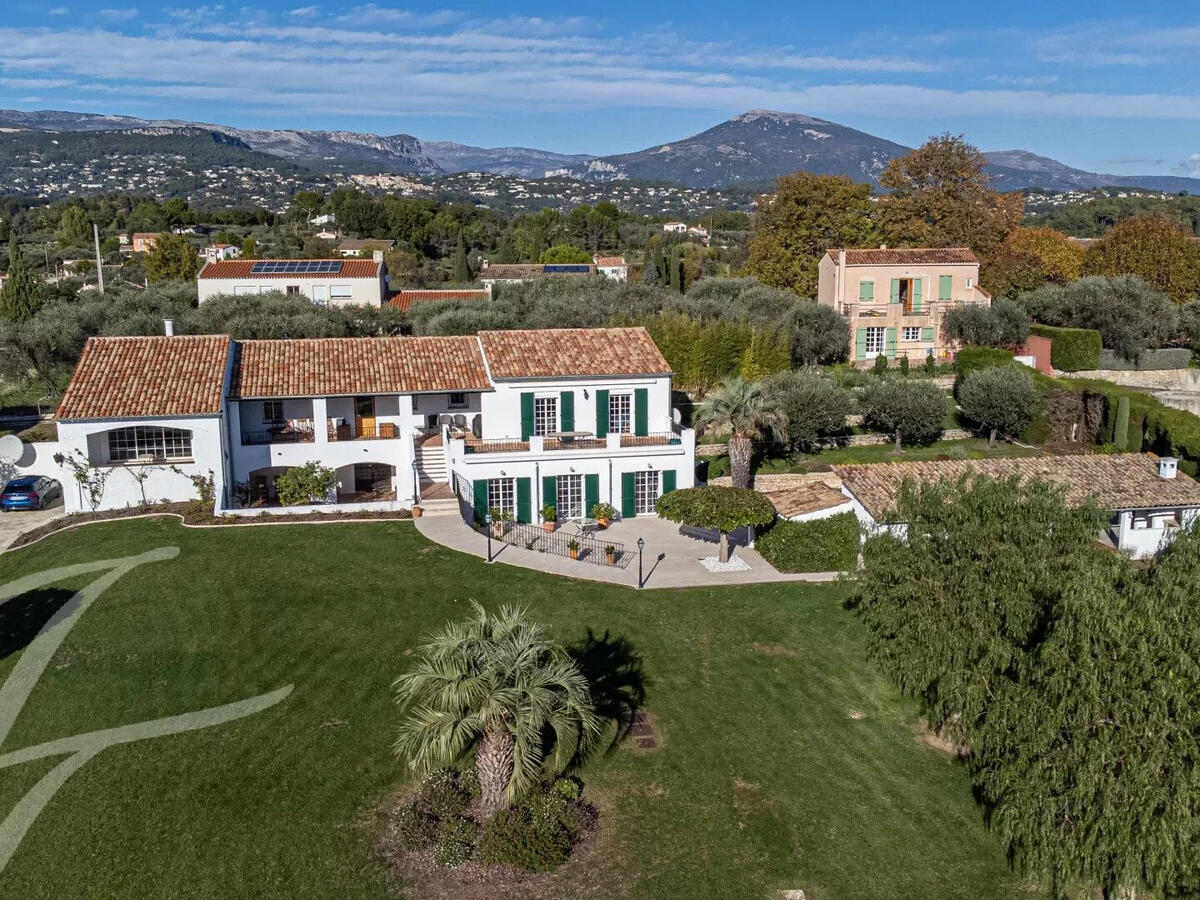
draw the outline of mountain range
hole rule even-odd
[[[207,156],[226,148],[240,164],[267,156],[314,172],[350,174],[399,174],[431,177],[455,172],[474,171],[536,179],[552,173],[592,182],[633,180],[671,183],[692,188],[768,188],[777,176],[801,169],[821,174],[843,175],[875,185],[888,162],[910,150],[904,145],[824,119],[768,110],[751,110],[695,135],[630,153],[597,157],[518,147],[483,148],[449,142],[427,141],[402,133],[384,136],[350,131],[245,129],[201,123],[58,111],[0,110],[0,133],[54,135],[55,151],[61,154],[103,132],[110,143],[143,150],[147,138],[200,140]],[[1117,175],[1089,172],[1022,150],[987,152],[987,170],[999,190],[1084,190],[1112,185],[1170,192],[1200,192],[1200,179],[1161,175]]]

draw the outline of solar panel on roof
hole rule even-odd
[[[543,266],[544,273],[581,273],[585,274],[591,271],[590,266],[585,264],[547,264]]]
[[[262,260],[254,262],[251,268],[251,274],[263,275],[274,274],[336,274],[341,272],[343,263],[337,260]]]

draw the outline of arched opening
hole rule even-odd
[[[154,425],[138,425],[112,429],[89,436],[89,454],[94,464],[113,464],[175,462],[189,461],[193,458],[192,441],[192,431],[188,429]]]
[[[346,503],[394,501],[396,497],[396,466],[384,463],[361,462],[343,466],[337,469],[338,483],[338,503]]]

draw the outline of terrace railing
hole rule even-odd
[[[486,526],[480,522],[473,525],[481,534],[490,528],[492,539],[516,547],[570,559],[572,540],[577,544],[577,561],[590,564],[625,569],[636,555],[627,551],[622,544],[587,534],[574,534],[561,531],[547,532],[541,526],[507,521]],[[610,557],[608,550],[611,546],[613,552]]]

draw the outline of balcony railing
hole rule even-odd
[[[528,452],[530,448],[529,442],[512,439],[482,439],[470,437],[464,440],[464,452],[468,454],[516,452]]]
[[[607,445],[606,438],[590,437],[544,437],[543,442],[543,450],[548,451],[598,449],[604,449]]]
[[[287,425],[274,428],[242,431],[242,445],[248,445],[295,443],[311,443],[317,441],[313,420],[290,420]],[[331,442],[362,440],[393,439],[401,437],[400,427],[393,423],[383,423],[362,426],[352,423],[338,424],[336,420],[330,420],[327,425],[327,440]]]
[[[682,444],[682,437],[676,432],[662,432],[643,435],[624,434],[620,435],[621,447],[661,446],[676,444]]]
[[[606,438],[587,435],[572,436],[536,437],[528,442],[513,438],[491,439],[481,439],[470,436],[463,438],[464,454],[473,454],[590,451],[614,450],[625,448],[674,446],[683,444],[683,430],[675,430],[642,435],[610,433]]]
[[[268,429],[270,430],[242,431],[242,445],[262,445],[276,443],[309,443],[315,441],[315,434],[311,431],[295,431],[287,429]]]

